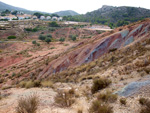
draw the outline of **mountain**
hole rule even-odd
[[[70,16],[79,15],[77,12],[71,10],[64,10],[66,11],[62,11],[56,12],[54,13],[60,16],[69,16],[72,15]]]
[[[87,22],[98,23],[102,24],[106,24],[110,23],[113,24],[113,23],[117,24],[118,23],[118,25],[119,26],[140,20],[141,19],[150,17],[150,10],[148,9],[146,9],[138,7],[128,7],[126,6],[118,7],[103,5],[105,6],[101,6],[103,7],[99,9],[91,12],[89,12],[83,15],[78,15],[71,18],[69,17],[65,19],[67,20],[82,21]],[[120,22],[119,24],[118,21],[119,22]]]

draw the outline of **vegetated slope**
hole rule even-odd
[[[40,73],[38,77],[40,78],[43,77],[60,72],[64,71],[62,70],[68,70],[66,69],[71,68],[82,65],[83,64],[88,63],[96,59],[97,59],[107,53],[114,50],[123,48],[131,44],[133,44],[133,42],[136,42],[148,37],[149,36],[150,26],[150,21],[148,18],[148,20],[127,26],[117,29],[113,31],[104,33],[94,37],[90,40],[89,40],[85,43],[81,43],[74,49],[64,55],[63,55],[49,63],[49,65],[41,72]],[[122,31],[119,31],[120,30]],[[111,35],[108,35],[109,34]],[[105,36],[106,35],[108,36]]]
[[[70,16],[79,15],[77,12],[70,10],[64,10],[66,11],[62,11],[56,12],[54,13],[60,16],[67,16],[72,15]]]
[[[150,10],[148,9],[133,7],[129,7],[125,6],[119,7],[108,6],[104,5],[105,6],[101,6],[103,7],[99,9],[91,12],[89,12],[83,15],[78,15],[73,17],[69,17],[65,19],[69,20],[82,21],[96,23],[106,24],[110,23],[113,24],[111,23],[116,23],[121,20],[123,21],[130,22],[134,22],[140,20],[140,19],[150,17]]]

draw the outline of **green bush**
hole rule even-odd
[[[59,27],[59,24],[58,26],[57,22],[54,21],[49,23],[49,27]]]
[[[16,36],[8,36],[7,39],[16,39]]]
[[[97,91],[102,89],[105,88],[111,84],[111,81],[105,78],[99,78],[101,79],[97,79],[93,81],[93,85],[91,89],[91,91],[93,94],[97,92]]]
[[[18,101],[18,106],[16,108],[16,112],[19,113],[36,113],[37,110],[39,105],[39,98],[35,95],[30,95],[32,96],[25,97],[21,97]]]
[[[35,44],[33,45],[37,44],[35,40],[31,42],[33,43],[31,44]]]
[[[39,40],[40,40],[44,41],[46,38],[47,37],[43,35],[39,35]]]
[[[105,104],[98,100],[94,100],[92,103],[92,104],[89,110],[90,113],[113,113],[112,108],[107,104]]]
[[[25,31],[32,32],[37,32],[39,30],[36,28],[32,28],[34,29],[30,28],[25,28]]]

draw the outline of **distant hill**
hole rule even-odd
[[[78,15],[71,18],[69,17],[65,19],[68,20],[81,21],[88,22],[104,24],[109,24],[109,23],[113,24],[114,23],[119,25],[118,21],[119,22],[125,24],[132,22],[134,22],[144,18],[150,17],[150,10],[148,9],[146,9],[138,7],[139,8],[135,7],[130,7],[124,6],[120,7],[116,7],[104,5],[105,6],[101,6],[103,7],[99,9],[91,12],[89,12],[83,15]]]
[[[62,11],[56,12],[54,13],[60,16],[67,16],[72,15],[70,16],[79,15],[77,12],[70,10],[64,10],[66,11]]]
[[[21,8],[12,6],[7,4],[0,1],[0,11],[7,10],[5,9],[12,10],[24,11],[28,11],[28,10]]]
[[[10,5],[7,4],[0,1],[0,11],[3,11],[7,9],[10,10],[14,10],[21,11],[28,14],[32,14],[36,12],[40,12],[40,11],[32,11],[22,8],[17,7]],[[41,12],[42,13],[47,13],[45,12]]]

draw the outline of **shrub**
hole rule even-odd
[[[102,89],[105,88],[111,84],[111,81],[105,78],[99,78],[101,79],[97,79],[93,81],[93,85],[91,89],[91,91],[93,94],[97,92],[97,91]]]
[[[147,99],[143,98],[140,98],[139,101],[140,104],[143,105],[146,103]]]
[[[54,21],[49,23],[49,27],[59,27],[59,24],[58,26],[57,22]]]
[[[64,42],[65,40],[65,38],[60,38],[59,40],[60,42]]]
[[[120,102],[122,105],[126,105],[126,103],[127,103],[125,98],[121,98],[120,101]]]
[[[70,35],[69,38],[70,36],[71,40],[75,41],[77,36],[75,35]]]
[[[139,102],[142,106],[140,113],[150,113],[150,100],[149,99],[141,98],[140,97]]]
[[[116,101],[117,99],[117,95],[115,94],[110,93],[112,92],[105,92],[107,93],[99,94],[97,97],[97,99],[104,102],[111,102],[111,103]]]
[[[16,112],[19,113],[36,113],[39,103],[39,98],[35,95],[30,95],[32,96],[24,97],[25,98],[21,97],[18,101],[18,105],[16,109]]]
[[[39,30],[36,28],[32,28],[34,29],[30,28],[25,28],[25,31],[32,32],[37,32]]]
[[[113,52],[117,50],[117,48],[112,48],[114,49],[110,49],[109,52]]]
[[[50,34],[48,34],[47,37],[52,38],[52,35]]]
[[[150,113],[150,100],[146,100],[146,101],[144,105],[146,106],[143,106],[140,112],[141,113]]]
[[[51,38],[47,37],[46,36],[45,43],[46,41],[49,45],[49,42],[51,42]]]
[[[16,39],[16,36],[8,36],[7,39]]]
[[[46,38],[47,37],[43,35],[39,35],[39,40],[40,40],[44,41]]]
[[[31,44],[35,44],[33,45],[37,44],[35,40],[31,42],[33,43]]]
[[[113,113],[112,108],[107,104],[103,104],[101,101],[95,100],[92,102],[92,104],[89,110],[90,113]]]
[[[26,83],[25,88],[30,88],[34,87],[34,82],[33,81],[29,81],[27,82]]]
[[[59,106],[64,107],[70,107],[75,101],[76,100],[72,97],[74,97],[74,93],[71,91],[67,91],[65,92],[59,92],[55,98],[55,101]]]

